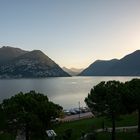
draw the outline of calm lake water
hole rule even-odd
[[[95,85],[102,81],[114,80],[118,80],[123,82],[128,81],[137,77],[63,77],[61,78],[54,78],[34,79],[12,79],[0,80],[0,100],[1,102],[4,98],[8,98],[15,94],[19,93],[20,91],[25,92],[29,92],[30,90],[34,90],[38,92],[43,93],[48,96],[50,100],[56,103],[61,105],[64,109],[75,108],[73,107],[78,107],[78,103],[80,100],[80,105],[83,106],[85,106],[84,100],[90,91],[91,88]]]

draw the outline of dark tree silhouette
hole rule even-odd
[[[93,113],[93,114],[97,116],[102,115],[104,115],[111,119],[112,123],[112,140],[115,140],[115,122],[116,120],[123,111],[124,110],[123,106],[121,93],[123,90],[123,83],[121,83],[118,81],[109,81],[107,82],[102,82],[92,88],[86,99],[85,97],[85,101],[86,103],[89,107]]]
[[[29,137],[32,135],[44,136],[45,132],[46,129],[49,128],[51,122],[51,118],[54,117],[54,118],[57,117],[62,110],[62,107],[53,103],[49,101],[47,96],[43,95],[44,94],[36,93],[35,91],[31,91],[28,93],[23,94],[22,92],[14,96],[9,99],[4,100],[2,104],[1,104],[6,117],[7,125],[9,129],[12,127],[12,129],[18,130],[22,130],[25,132],[26,136],[26,140],[29,140]]]
[[[124,98],[125,105],[127,108],[127,109],[129,112],[136,111],[138,112],[138,133],[140,133],[140,79],[133,79],[130,81],[125,83],[125,84],[127,91]]]

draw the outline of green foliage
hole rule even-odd
[[[122,132],[118,132],[120,133],[116,133],[116,136],[117,140],[139,140],[140,138],[140,137],[137,133],[131,132],[124,132],[126,133]],[[110,133],[102,132],[103,133],[99,133],[97,136],[97,140],[110,140]]]
[[[112,140],[115,140],[115,122],[119,115],[123,113],[125,109],[123,103],[122,104],[122,99],[123,87],[124,89],[123,83],[121,83],[118,81],[110,81],[106,82],[102,82],[97,85],[92,89],[91,90],[90,94],[88,94],[88,96],[85,100],[86,103],[89,107],[93,113],[94,114],[97,116],[98,115],[104,115],[111,119],[112,123]]]
[[[127,100],[126,105],[128,105],[129,109],[136,110],[139,108],[140,108],[140,79],[134,79],[130,81],[125,83],[126,89],[127,87],[127,92],[124,94],[126,94],[125,97]],[[130,103],[132,105],[130,109]]]
[[[140,79],[134,79],[130,81],[125,83],[125,85],[127,89],[127,91],[124,96],[124,100],[125,106],[126,106],[128,111],[130,112],[134,111],[138,111],[138,133],[140,133]]]
[[[53,128],[57,134],[59,138],[58,139],[62,137],[60,136],[63,136],[65,132],[65,130],[70,129],[72,129],[72,134],[70,140],[79,140],[79,139],[84,131],[84,133],[89,133],[95,131],[93,130],[99,129],[101,128],[102,130],[102,121],[104,120],[105,125],[105,129],[107,127],[111,127],[112,125],[109,119],[107,119],[103,117],[95,117],[95,118],[80,120],[79,121],[67,122],[57,125]],[[137,114],[135,113],[132,114],[119,116],[121,117],[119,118],[122,118],[116,121],[116,125],[117,127],[124,126],[133,126],[137,125]],[[98,139],[101,140],[103,139],[99,139],[102,137],[102,133],[100,133],[96,136],[100,138]],[[110,139],[110,135],[108,134],[106,139],[108,140]],[[117,138],[118,136],[118,134],[117,133],[116,136]],[[119,136],[120,139],[122,137],[120,136]]]
[[[51,119],[53,116],[53,118],[57,117],[62,110],[62,107],[53,103],[49,101],[47,96],[43,95],[44,94],[36,93],[35,91],[31,91],[28,93],[23,94],[22,92],[14,96],[9,99],[4,100],[2,104],[2,108],[6,117],[7,126],[7,130],[11,132],[13,130],[15,130],[15,132],[18,130],[22,130],[26,132],[26,136],[29,137],[30,134],[30,136],[34,136],[34,135],[39,137],[44,135],[45,134],[45,130],[50,127],[51,123]]]
[[[7,133],[2,133],[4,134],[0,134],[0,140],[15,140],[15,136],[11,134]]]
[[[85,101],[86,103],[94,114],[94,115],[98,116],[100,115],[104,115],[111,119],[112,121],[112,140],[115,139],[115,130],[115,122],[118,118],[121,115],[119,114],[131,113],[135,111],[139,112],[138,113],[138,131],[140,134],[140,79],[134,79],[130,81],[125,83],[121,83],[118,81],[114,81],[102,82],[92,88],[86,99],[85,97]]]
[[[0,131],[1,131],[5,128],[6,122],[5,115],[3,111],[1,104],[0,106]]]
[[[119,116],[120,112],[124,112],[124,110],[121,97],[122,90],[122,86],[123,84],[117,81],[109,81],[107,82],[102,82],[95,86],[91,89],[90,93],[86,99],[85,97],[85,101],[86,103],[94,114],[94,115],[98,116],[101,115],[105,115],[110,118],[112,118],[112,113],[113,115],[114,113],[115,117]]]

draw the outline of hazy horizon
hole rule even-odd
[[[116,58],[119,59],[130,53],[131,53],[140,48],[140,7],[139,9],[140,1],[138,0],[119,0],[115,1],[107,0],[106,1],[102,0],[97,1],[93,0],[39,0],[23,0],[25,1],[19,0],[5,0],[0,2],[0,11],[1,24],[0,29],[1,33],[0,38],[0,46],[8,46],[17,47],[26,50],[31,50],[38,49],[42,51],[62,67],[73,68],[85,68],[98,59],[104,60],[108,60]]]

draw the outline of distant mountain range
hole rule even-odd
[[[116,59],[108,60],[98,60],[93,63],[79,74],[79,76],[140,76],[140,50],[138,50],[132,53],[127,55],[121,59],[120,60]]]
[[[0,78],[32,78],[51,77],[61,77],[70,76],[68,73],[63,70],[52,60],[42,52],[39,50],[28,51],[22,50],[18,48],[8,47],[9,46],[5,46],[1,48],[0,49]]]
[[[84,69],[79,69],[73,68],[69,69],[65,67],[62,68],[41,51],[40,50],[26,51],[19,48],[15,48],[7,46],[3,46],[5,47],[0,48],[0,78],[30,78],[59,77],[63,77],[72,75],[73,76],[77,75],[82,76],[140,76],[140,50],[138,50],[132,53],[127,55],[121,59],[103,60],[98,60],[93,63],[87,68],[83,70]]]
[[[82,69],[73,68],[67,69],[69,68],[63,67],[62,69],[72,76],[75,76],[82,72],[84,69],[80,68]]]

